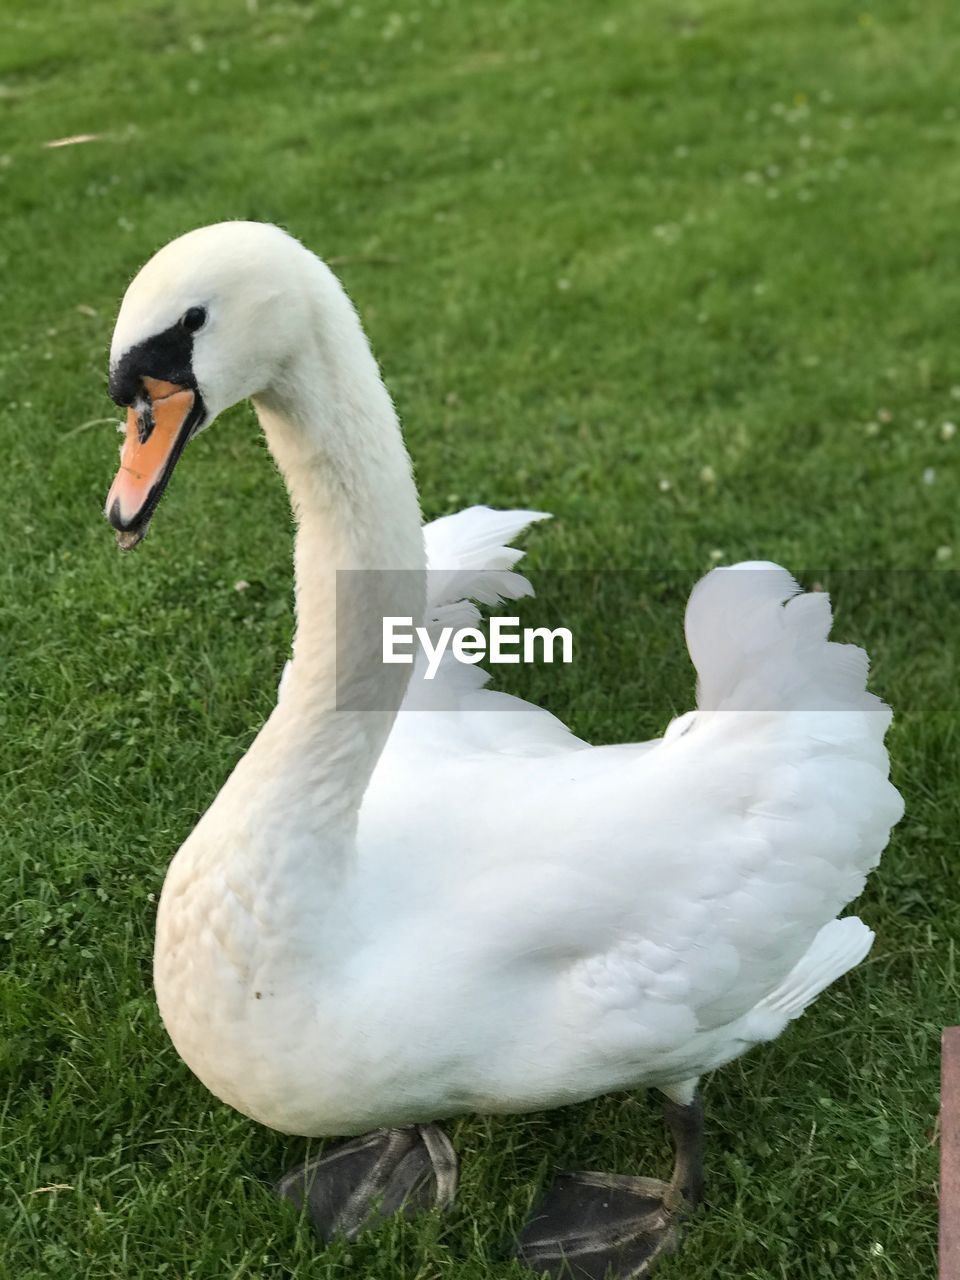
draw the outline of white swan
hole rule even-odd
[[[527,591],[508,544],[537,513],[470,510],[427,527],[432,586],[425,590],[425,549],[415,488],[395,413],[353,308],[330,270],[279,228],[237,222],[198,229],[166,246],[140,272],[124,296],[111,349],[110,394],[129,408],[127,441],[106,510],[125,548],[141,539],[184,443],[232,403],[251,397],[296,512],[296,635],[282,699],[169,868],[158,912],[154,978],[162,1018],[181,1056],[217,1097],[272,1128],[303,1135],[368,1135],[292,1173],[279,1189],[306,1207],[322,1236],[357,1231],[373,1210],[450,1200],[456,1161],[434,1121],[467,1111],[527,1111],[643,1084],[661,1088],[678,1151],[672,1184],[612,1175],[568,1175],[547,1198],[521,1237],[520,1253],[535,1269],[555,1275],[644,1275],[675,1236],[677,1215],[700,1197],[701,1120],[695,1085],[701,1074],[778,1035],[827,985],[865,957],[873,935],[857,918],[835,919],[861,888],[902,811],[882,743],[890,713],[866,688],[863,651],[829,642],[829,599],[801,593],[785,570],[766,564],[712,572],[694,588],[687,611],[686,638],[699,678],[698,705],[653,744],[589,747],[547,713],[484,688],[480,673],[447,657],[436,682],[407,685],[411,668],[381,662],[379,616],[437,617]]]

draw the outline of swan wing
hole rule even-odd
[[[448,648],[431,680],[426,679],[426,658],[419,651],[391,743],[407,743],[412,736],[438,750],[461,752],[490,751],[508,755],[562,752],[584,745],[551,713],[524,700],[486,688],[491,674],[481,666],[458,662]],[[505,602],[534,596],[530,581],[514,569],[525,553],[509,544],[533,523],[550,518],[549,513],[527,510],[498,510],[476,505],[432,522],[423,527],[427,562],[427,626],[435,642],[441,627],[477,627],[482,619],[480,606],[495,607]],[[407,712],[432,712],[431,716],[411,715]]]
[[[452,1005],[471,989],[479,1012],[486,1000],[484,974],[510,973],[510,984],[494,981],[489,1034],[495,1038],[509,1000],[519,1001],[540,1045],[551,1042],[559,1074],[582,1096],[593,1087],[564,1056],[590,1040],[597,1092],[619,1084],[682,1080],[735,1057],[753,1042],[773,1038],[830,982],[862,959],[873,937],[864,924],[835,918],[860,891],[903,811],[900,796],[889,782],[884,737],[891,713],[866,687],[867,662],[862,650],[829,641],[830,603],[825,593],[802,594],[790,574],[776,566],[746,565],[715,570],[696,586],[687,605],[686,634],[698,675],[699,706],[673,722],[661,740],[640,746],[589,747],[517,759],[498,753],[437,757],[420,742],[376,779],[360,819],[365,841],[392,848],[392,869],[379,859],[385,894],[400,892],[444,920],[441,948]],[[415,781],[430,760],[430,787],[420,796]],[[518,1055],[535,1052],[519,1032]]]
[[[884,738],[891,712],[866,686],[868,659],[861,649],[828,640],[832,614],[826,593],[803,593],[786,570],[766,563],[714,570],[696,586],[688,605],[685,633],[698,676],[698,709],[672,723],[662,741],[635,765],[640,790],[619,802],[634,807],[634,903],[606,922],[608,940],[577,966],[577,977],[612,1007],[625,1007],[631,985],[645,1019],[672,1005],[671,1018],[686,1010],[695,1039],[715,1041],[714,1060],[735,1056],[745,1042],[772,1038],[824,988],[864,956],[873,936],[859,920],[836,922],[835,917],[861,890],[903,812],[902,800],[890,781]],[[627,825],[621,822],[614,874],[621,895],[628,896],[631,860]]]
[[[533,523],[552,518],[549,513],[526,510],[497,510],[484,506],[474,506],[429,522],[423,529],[427,566],[427,612],[430,623],[442,621],[451,625],[473,625],[480,617],[479,610],[471,602],[493,606],[505,601],[533,595],[533,590],[527,578],[512,570],[525,553],[509,545]]]

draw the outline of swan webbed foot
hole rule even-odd
[[[365,1228],[399,1212],[408,1217],[424,1210],[449,1207],[455,1196],[458,1173],[457,1157],[446,1135],[434,1125],[379,1130],[339,1145],[289,1171],[274,1187],[277,1195],[292,1202],[298,1210],[305,1209],[314,1230],[326,1244],[338,1237],[352,1240]]]
[[[703,1119],[701,1103],[697,1097],[688,1106],[667,1101],[664,1114],[676,1145],[676,1162],[670,1183],[644,1178],[592,1172],[562,1174],[540,1202],[519,1237],[517,1252],[520,1259],[536,1273],[558,1280],[639,1280],[652,1274],[658,1260],[678,1246],[683,1219],[699,1205],[703,1189]]]
[[[561,1175],[543,1198],[521,1234],[518,1246],[518,1257],[536,1273],[560,1280],[631,1280],[649,1275],[658,1259],[676,1248],[679,1230],[674,1211],[668,1207],[670,1184],[650,1179],[584,1172]]]

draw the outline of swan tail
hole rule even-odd
[[[859,711],[876,713],[873,732],[882,738],[892,715],[887,707],[865,688],[870,663],[864,649],[828,640],[832,619],[830,597],[824,592],[804,593],[788,570],[767,562],[748,562],[711,571],[693,589],[687,607],[685,626],[688,648],[698,674],[698,707],[703,710],[796,711]]]
[[[513,569],[525,553],[508,544],[533,523],[551,518],[549,513],[526,510],[497,510],[482,506],[475,506],[435,520],[423,528],[427,560],[427,625],[473,626],[481,617],[477,605],[496,606],[504,601],[533,596],[533,589],[528,580]]]
[[[832,983],[858,965],[870,951],[875,935],[857,916],[832,920],[820,929],[810,947],[781,984],[758,1004],[753,1014],[787,1021],[796,1018]]]

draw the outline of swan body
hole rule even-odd
[[[874,936],[858,918],[836,919],[877,862],[902,809],[882,744],[890,713],[867,689],[864,652],[831,642],[828,596],[802,593],[785,569],[762,563],[712,571],[692,591],[685,635],[698,678],[698,704],[653,743],[591,747],[546,712],[486,687],[484,673],[446,656],[434,682],[377,661],[379,639],[342,579],[375,571],[377,611],[438,622],[473,619],[477,606],[530,593],[510,544],[539,513],[471,509],[421,528],[417,498],[396,418],[354,311],[333,275],[299,243],[275,228],[235,222],[193,232],[161,250],[128,289],[117,324],[111,366],[184,385],[171,368],[147,368],[158,340],[195,307],[206,315],[189,352],[198,431],[227,405],[251,395],[272,453],[288,484],[296,519],[296,641],[276,709],[169,867],[158,912],[154,979],[163,1020],[182,1058],[217,1097],[272,1128],[302,1135],[344,1135],[475,1111],[529,1111],[645,1084],[684,1099],[699,1075],[778,1035],[826,986],[865,957]],[[142,535],[137,492],[118,488],[110,514],[126,542]],[[129,436],[126,470],[134,475],[138,441]]]

